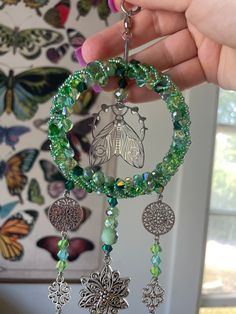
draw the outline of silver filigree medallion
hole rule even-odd
[[[170,206],[165,203],[164,204],[160,198],[157,202],[154,202],[148,205],[145,209],[142,216],[143,224],[146,230],[151,233],[158,237],[159,236],[164,234],[170,231],[172,228],[174,224],[175,220],[175,216],[173,211]]]
[[[131,279],[127,278],[121,278],[119,272],[111,269],[110,263],[110,259],[109,257],[105,260],[105,264],[101,271],[92,273],[89,277],[82,277],[81,280],[82,283],[85,287],[81,290],[80,294],[81,298],[79,301],[79,306],[82,308],[87,308],[91,314],[117,314],[119,310],[126,309],[128,308],[128,304],[125,299],[129,293],[128,285]]]
[[[164,291],[160,285],[159,286],[158,279],[156,278],[152,278],[151,282],[143,289],[143,294],[142,301],[146,306],[148,309],[150,314],[155,314],[156,309],[164,300]]]
[[[48,216],[51,223],[58,231],[66,232],[69,230],[76,230],[81,222],[83,217],[83,211],[78,202],[73,199],[69,197],[67,193],[65,193],[65,196],[59,199],[51,205],[48,212]]]
[[[54,281],[48,288],[49,292],[48,298],[53,302],[51,303],[55,304],[56,312],[58,314],[62,313],[62,307],[70,300],[71,296],[71,289],[69,285],[64,281],[64,277],[60,274],[58,274],[58,278],[57,276],[55,283]]]

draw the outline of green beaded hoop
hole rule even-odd
[[[54,160],[68,181],[66,183],[66,189],[70,190],[76,187],[84,188],[89,194],[93,191],[117,198],[125,198],[148,194],[154,191],[157,193],[162,193],[164,187],[175,173],[183,162],[184,157],[191,143],[190,136],[190,120],[188,108],[180,91],[167,75],[160,73],[152,66],[144,64],[134,60],[126,64],[122,58],[113,58],[106,61],[95,61],[87,65],[87,67],[76,72],[68,78],[60,88],[58,93],[53,99],[53,105],[50,112],[49,129],[48,136],[51,142],[51,153]],[[73,105],[80,96],[89,86],[95,85],[105,86],[111,76],[120,77],[120,89],[116,91],[116,95],[122,95],[127,92],[124,88],[124,78],[135,81],[140,88],[144,86],[158,93],[165,102],[172,117],[173,129],[172,143],[162,162],[157,164],[153,171],[143,173],[142,175],[134,175],[133,178],[127,178],[123,179],[119,178],[108,177],[100,170],[96,171],[88,167],[84,169],[78,165],[77,161],[73,159],[74,153],[67,138],[67,133],[74,126],[69,118]]]

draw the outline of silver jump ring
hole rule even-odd
[[[125,0],[122,0],[121,5],[121,10],[126,14],[130,16],[134,16],[135,15],[141,11],[141,7],[139,5],[138,7],[134,9],[128,10],[127,9],[125,6]]]

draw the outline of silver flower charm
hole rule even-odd
[[[120,310],[128,308],[128,304],[125,298],[129,295],[128,285],[131,279],[127,278],[120,278],[120,275],[118,271],[113,271],[109,263],[106,263],[100,272],[96,272],[92,273],[89,277],[82,277],[81,281],[85,288],[81,290],[80,294],[81,298],[79,301],[79,306],[83,308],[88,308],[91,314],[116,314]]]
[[[49,293],[48,297],[52,302],[55,306],[57,311],[56,313],[62,313],[62,307],[70,300],[71,296],[71,289],[68,284],[64,281],[64,277],[60,274],[59,274],[55,282],[53,282],[51,286],[48,287]]]
[[[161,303],[164,301],[164,291],[160,285],[159,286],[158,279],[156,278],[152,278],[151,282],[143,289],[143,295],[142,302],[146,305],[148,309],[150,314],[154,314],[156,309],[159,305]]]

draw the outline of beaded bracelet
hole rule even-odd
[[[66,185],[66,189],[70,190],[76,187],[84,188],[88,193],[96,192],[108,195],[117,198],[125,198],[134,197],[154,192],[161,194],[165,186],[171,178],[177,171],[182,162],[191,142],[189,129],[190,123],[189,110],[180,91],[167,75],[159,73],[153,66],[142,64],[135,60],[127,64],[120,58],[113,58],[106,61],[95,61],[91,63],[85,68],[76,72],[68,78],[60,88],[58,93],[54,98],[50,116],[49,127],[49,137],[51,141],[51,151],[53,158],[67,180]],[[71,129],[73,125],[69,118],[74,104],[83,93],[91,86],[95,84],[104,87],[112,76],[118,76],[121,78],[119,82],[120,88],[116,92],[117,97],[125,96],[126,90],[124,87],[124,77],[130,80],[134,80],[139,87],[145,86],[159,94],[162,99],[166,102],[168,110],[171,114],[173,125],[173,131],[172,142],[168,151],[164,157],[162,162],[157,164],[154,170],[149,172],[145,172],[141,175],[135,175],[124,179],[107,176],[100,170],[93,169],[90,167],[84,169],[73,159],[74,153],[67,138],[67,134]]]

